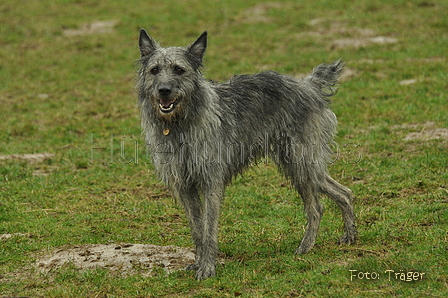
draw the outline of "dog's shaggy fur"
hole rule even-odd
[[[316,67],[309,77],[298,79],[271,71],[250,75],[235,76],[227,82],[219,84],[208,81],[201,74],[202,61],[207,45],[207,32],[203,33],[197,40],[186,48],[178,47],[163,48],[142,28],[139,41],[141,55],[137,80],[137,89],[141,111],[143,132],[146,136],[146,142],[158,174],[184,206],[189,221],[196,250],[196,261],[187,268],[196,271],[196,279],[204,279],[215,275],[215,265],[218,248],[217,238],[220,207],[225,187],[238,174],[261,158],[270,157],[290,181],[302,198],[308,222],[306,232],[296,253],[306,253],[313,247],[324,208],[319,201],[320,193],[326,194],[340,207],[343,216],[345,233],[340,242],[353,243],[356,237],[351,191],[334,180],[329,176],[327,168],[337,122],[334,114],[329,107],[329,97],[334,94],[337,80],[343,68],[341,59],[329,65],[322,64]]]

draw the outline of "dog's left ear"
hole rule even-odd
[[[191,54],[198,58],[202,60],[203,57],[206,50],[207,44],[207,31],[205,31],[196,41],[188,46],[187,49]]]

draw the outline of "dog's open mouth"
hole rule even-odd
[[[159,108],[162,113],[169,113],[173,111],[174,110],[177,103],[176,101],[160,101],[159,104]]]

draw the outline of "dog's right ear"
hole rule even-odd
[[[149,55],[159,47],[160,47],[156,41],[150,37],[146,30],[142,28],[140,31],[139,44],[141,56],[142,57]]]

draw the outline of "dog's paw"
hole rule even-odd
[[[199,265],[195,263],[188,265],[185,267],[185,270],[190,271],[197,271],[199,269]]]
[[[356,229],[354,225],[352,228],[347,231],[346,232],[339,240],[339,244],[352,244],[356,242],[357,238],[357,234],[358,234]]]
[[[202,265],[204,266],[199,266],[196,273],[196,279],[199,280],[203,280],[212,277],[216,275],[215,266],[216,265]]]
[[[339,244],[352,244],[356,242],[357,240],[357,233],[355,232],[351,233],[346,233],[338,240]]]
[[[309,252],[312,248],[312,246],[310,247],[306,247],[306,246],[302,244],[302,245],[299,246],[295,252],[297,254],[305,254]]]
[[[297,254],[305,254],[309,252],[314,247],[315,241],[314,239],[310,240],[309,237],[304,237],[301,243],[295,252]]]

